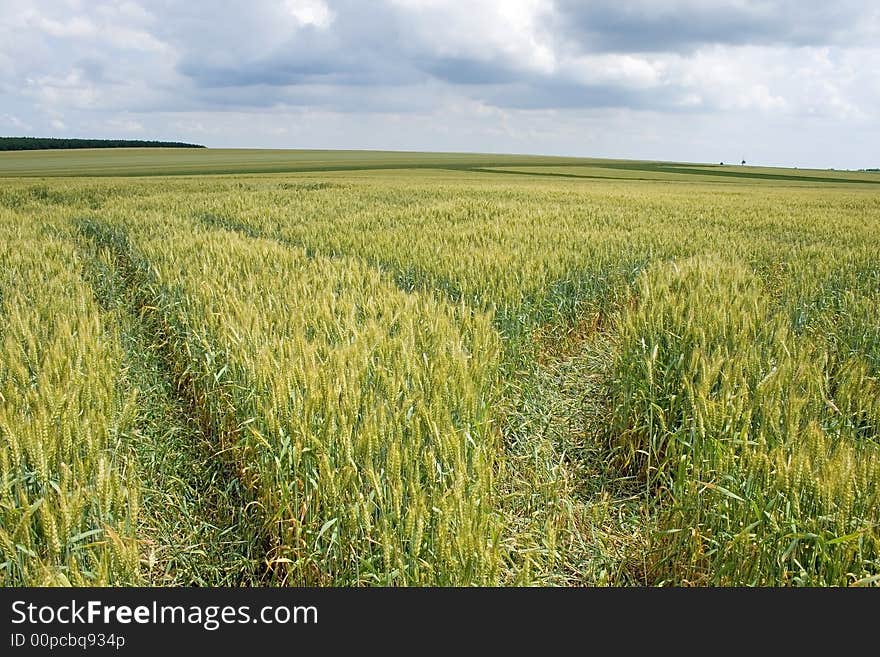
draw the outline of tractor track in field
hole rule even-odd
[[[512,490],[505,517],[536,545],[551,539],[556,549],[540,579],[544,585],[591,586],[624,583],[646,585],[644,561],[650,522],[636,481],[615,469],[604,430],[609,408],[605,390],[611,344],[605,321],[598,313],[589,314],[569,326],[547,324],[537,327],[531,335],[533,362],[509,385],[507,405],[508,461],[513,481],[530,482]],[[543,470],[544,477],[536,477],[534,473]]]
[[[602,395],[603,360],[610,350],[603,318],[590,316],[577,321],[567,332],[551,326],[536,327],[525,340],[534,341],[536,361],[505,384],[500,412],[505,418],[506,483],[501,485],[499,512],[504,515],[512,568],[504,582],[513,583],[528,570],[533,583],[569,586],[605,584],[611,581],[625,581],[637,585],[643,584],[647,524],[643,505],[630,478],[623,477],[612,468],[600,429],[606,412]],[[311,245],[267,232],[233,217],[204,213],[193,217],[193,221],[208,229],[231,231],[249,239],[269,240],[289,248],[302,249],[307,257],[353,258],[376,270],[404,293],[428,293],[455,304],[460,298],[442,280],[439,287],[428,279],[383,268],[382,263],[354,255],[316,253]]]
[[[249,500],[231,465],[217,454],[219,446],[200,424],[195,403],[178,383],[170,359],[168,335],[139,289],[135,268],[128,255],[114,243],[108,226],[90,220],[78,222],[77,248],[83,261],[83,277],[91,286],[102,309],[110,315],[124,350],[124,380],[129,390],[138,389],[139,413],[135,428],[128,437],[138,468],[142,497],[138,534],[141,545],[142,572],[148,586],[235,586],[259,584],[265,555]]]

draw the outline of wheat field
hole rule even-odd
[[[0,289],[0,585],[257,585],[282,586],[877,585],[880,581],[880,179],[877,175],[583,160],[374,154],[328,156],[208,152],[201,154],[61,154],[0,159]]]

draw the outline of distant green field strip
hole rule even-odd
[[[303,165],[241,161],[234,165],[214,166],[207,166],[199,164],[185,165],[177,164],[164,167],[153,165],[129,165],[122,171],[115,165],[85,168],[81,170],[68,169],[62,170],[45,170],[31,169],[11,172],[0,167],[1,176],[26,177],[41,177],[45,176],[60,177],[108,177],[186,175],[221,175],[273,173],[311,173],[357,171],[405,170],[414,169],[466,171],[474,170],[468,165],[445,165],[430,163],[405,163],[393,164],[353,163],[348,165],[328,164],[324,165],[318,164]]]
[[[675,166],[654,166],[653,170],[666,173],[743,178],[797,182],[806,182],[874,184],[880,184],[880,178],[875,179],[804,175],[785,173],[767,173],[736,169],[732,167],[728,169],[717,169]],[[608,168],[621,169],[631,169],[626,165],[618,165],[607,165]]]
[[[648,181],[652,182],[663,181],[668,181],[669,177],[646,177],[615,175],[602,175],[553,171],[537,171],[526,169],[514,169],[482,167],[473,167],[465,170],[477,173],[494,173],[499,174],[532,176],[566,178],[571,179],[582,179],[606,181],[611,180],[642,181]],[[687,182],[693,182],[689,177]]]
[[[880,184],[880,179],[836,177],[813,175],[801,175],[785,173],[767,173],[745,170],[722,170],[699,167],[677,166],[668,166],[646,163],[641,165],[615,164],[594,165],[589,169],[598,170],[627,171],[660,174],[654,177],[649,177],[601,175],[597,173],[585,173],[539,170],[552,165],[541,165],[528,168],[515,168],[471,167],[470,171],[505,174],[560,177],[577,179],[646,181],[671,180],[685,176],[689,182],[695,177],[707,176],[787,182],[868,184]],[[557,168],[569,168],[566,166]]]
[[[821,170],[778,168],[744,167],[737,165],[719,165],[687,164],[667,162],[608,161],[604,162],[596,161],[592,166],[596,168],[657,173],[664,174],[713,176],[806,182],[834,182],[880,184],[880,176],[870,173],[855,173],[856,177],[849,171],[832,172]]]
[[[173,152],[158,149],[113,149],[115,150],[65,152],[61,151],[32,151],[0,154],[0,176],[124,176],[318,172],[402,169],[442,169],[465,170],[475,166],[559,165],[567,163],[587,165],[592,161],[549,157],[466,154],[383,152],[356,151],[186,150],[180,149]]]

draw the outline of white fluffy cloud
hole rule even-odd
[[[872,64],[880,55],[880,8],[854,0],[836,2],[720,0],[711,4],[694,0],[597,0],[588,3],[565,0],[386,0],[367,3],[356,0],[146,1],[0,0],[0,133],[99,136],[143,136],[201,141],[216,146],[355,147],[532,152],[703,160],[740,159],[770,163],[844,167],[878,166],[880,86]]]

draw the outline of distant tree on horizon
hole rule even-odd
[[[59,149],[110,148],[127,148],[140,147],[163,148],[207,148],[203,145],[169,141],[143,140],[93,139],[59,138],[25,137],[0,137],[0,151]]]

